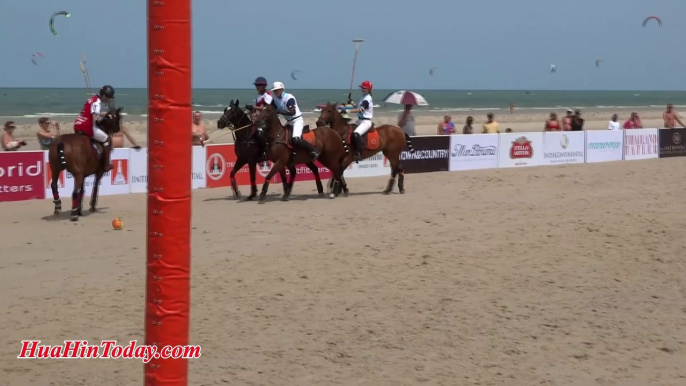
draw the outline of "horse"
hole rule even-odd
[[[265,132],[270,149],[270,160],[275,163],[267,176],[258,199],[261,204],[265,201],[270,179],[277,173],[288,167],[290,174],[290,179],[287,190],[284,194],[284,199],[288,199],[292,191],[293,184],[296,178],[296,171],[295,164],[312,162],[311,155],[303,150],[293,148],[290,136],[293,129],[289,126],[282,126],[275,108],[271,105],[267,105],[259,114],[255,122],[256,127],[261,129]],[[341,180],[343,173],[342,163],[345,157],[345,150],[338,134],[334,132],[331,128],[325,127],[310,131],[308,126],[304,126],[302,139],[310,142],[320,153],[318,160],[333,172],[333,188],[328,197],[333,198],[337,196],[340,190]]]
[[[383,193],[390,194],[394,188],[396,176],[398,176],[398,187],[401,194],[405,194],[404,177],[404,169],[400,160],[400,156],[406,145],[411,153],[415,151],[412,145],[411,138],[401,129],[397,126],[391,125],[382,125],[377,127],[373,127],[362,138],[365,149],[360,152],[363,159],[370,157],[381,151],[391,164],[391,176]],[[346,152],[346,156],[343,165],[344,171],[354,160],[353,152],[349,151],[348,142],[352,145],[354,150],[354,143],[351,139],[354,129],[354,125],[348,125],[342,117],[335,104],[327,103],[321,112],[317,122],[318,129],[328,126],[338,133],[342,139]],[[345,192],[347,187],[343,178],[342,188]]]
[[[105,150],[111,150],[112,143],[111,135],[120,131],[122,106],[116,110],[110,110],[104,118],[96,123],[100,129],[106,132],[110,137],[107,142],[109,149],[105,149],[105,146],[81,133],[75,133],[62,135],[56,139],[50,147],[48,157],[52,175],[51,187],[54,200],[54,215],[59,216],[62,208],[58,188],[58,181],[60,173],[65,169],[74,176],[74,189],[72,195],[71,221],[77,221],[82,214],[82,201],[84,194],[84,188],[85,178],[91,175],[95,175],[95,179],[90,204],[90,212],[96,212],[99,183],[105,172],[105,167],[103,157]]]
[[[257,197],[256,174],[256,166],[260,161],[264,161],[254,140],[252,133],[254,126],[250,117],[244,110],[239,107],[239,101],[230,100],[229,106],[225,109],[223,114],[217,122],[217,129],[230,128],[234,137],[234,148],[237,158],[236,162],[230,174],[231,186],[234,198],[240,199],[241,195],[234,175],[247,163],[249,167],[251,186],[251,195],[245,199],[249,201]],[[319,174],[318,168],[314,163],[310,162],[305,165],[312,171],[316,181],[317,191],[320,196],[324,196],[324,189]],[[280,174],[284,187],[284,193],[287,186],[287,179],[284,169]],[[270,151],[267,145],[267,154]]]

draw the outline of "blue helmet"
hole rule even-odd
[[[268,84],[266,79],[263,77],[257,77],[253,84],[257,86],[257,85],[261,85],[265,86]]]

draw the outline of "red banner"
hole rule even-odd
[[[0,202],[7,201],[18,201],[32,199],[43,199],[45,195],[45,184],[43,152],[9,152],[0,154]]]
[[[224,144],[220,145],[211,145],[206,147],[206,174],[207,188],[226,187],[230,186],[230,174],[237,160],[233,144]],[[246,163],[237,173],[235,177],[239,186],[250,186],[250,179],[249,168]],[[271,167],[271,162],[268,162],[268,168],[263,168],[259,164],[256,175],[256,182],[259,186],[264,183],[265,177]]]

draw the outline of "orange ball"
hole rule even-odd
[[[115,230],[121,230],[123,227],[123,223],[121,219],[120,218],[116,218],[112,221],[112,225]]]

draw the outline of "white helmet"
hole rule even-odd
[[[271,91],[279,90],[280,89],[285,90],[285,87],[283,83],[277,81],[273,83],[273,88],[272,86]]]

